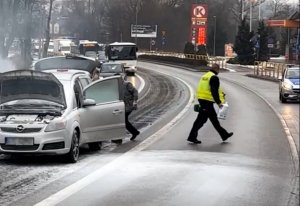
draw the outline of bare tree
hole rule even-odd
[[[20,0],[4,0],[0,1],[0,57],[6,58],[8,54],[8,51],[12,43],[16,36],[17,20],[18,16],[15,14],[18,14],[20,10]]]
[[[289,3],[288,0],[271,0],[268,5],[272,12],[271,16],[269,17],[272,19],[281,18],[285,18],[290,15],[291,9],[292,11],[292,7]]]
[[[47,57],[47,55],[50,39],[50,24],[52,12],[53,4],[54,0],[48,0],[50,1],[49,4],[49,11],[48,13],[47,22],[45,34],[45,43],[43,47],[43,57]]]

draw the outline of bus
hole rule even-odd
[[[137,70],[137,47],[135,43],[127,42],[116,42],[109,44],[106,48],[106,55],[108,58],[109,62],[116,62],[123,63],[125,68],[128,75],[134,75]]]
[[[90,57],[96,58],[98,57],[99,49],[99,45],[97,41],[81,40],[80,39],[79,46],[79,53],[85,56]]]

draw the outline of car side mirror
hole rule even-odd
[[[94,99],[84,99],[83,104],[84,107],[92,106],[96,105],[96,103]]]

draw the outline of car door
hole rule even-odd
[[[84,99],[91,99],[95,101],[96,105],[84,106],[79,109],[80,119],[80,125],[84,138],[82,138],[83,143],[124,138],[126,133],[125,122],[125,107],[122,96],[122,91],[121,87],[122,83],[120,77],[112,77],[96,81],[89,85],[84,89],[83,94]]]

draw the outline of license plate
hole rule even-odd
[[[5,140],[5,144],[8,145],[33,145],[34,143],[34,138],[27,138],[11,137],[6,137]]]

